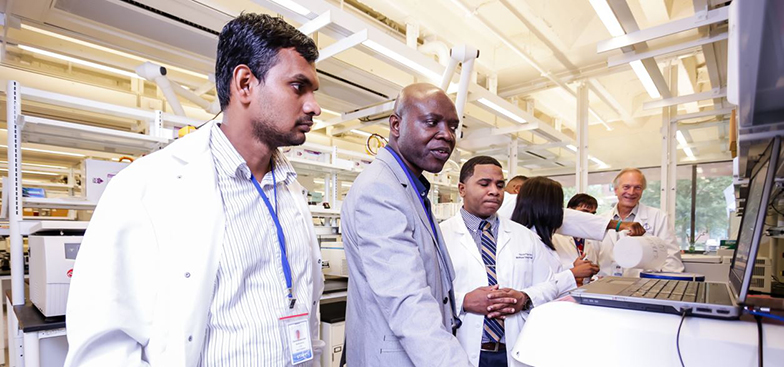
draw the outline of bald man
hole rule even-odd
[[[454,335],[459,326],[452,287],[454,271],[427,196],[431,184],[421,175],[423,171],[440,172],[455,147],[455,135],[459,120],[454,104],[442,90],[430,84],[413,84],[403,89],[397,98],[393,114],[389,118],[390,133],[388,146],[380,151],[373,162],[356,179],[342,206],[341,214],[344,245],[350,273],[346,322],[346,361],[348,366],[451,366],[466,367],[471,365],[465,352]]]

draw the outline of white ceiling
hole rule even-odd
[[[642,104],[651,100],[637,77],[627,65],[610,69],[606,67],[607,57],[621,54],[620,50],[597,54],[596,43],[608,39],[610,35],[587,0],[396,0],[361,0],[363,4],[398,24],[413,23],[419,25],[420,39],[441,41],[450,46],[467,44],[480,49],[477,82],[484,86],[489,76],[498,75],[498,94],[525,109],[525,101],[532,101],[535,116],[573,137],[576,117],[575,98],[562,88],[556,87],[519,54],[520,49],[545,71],[560,78],[571,89],[576,89],[575,80],[591,83],[589,145],[590,153],[615,168],[630,166],[652,166],[661,163],[661,110],[642,110]],[[227,20],[243,11],[274,13],[272,3],[264,0],[201,0],[135,1],[193,23],[187,25],[119,0],[28,0],[12,2],[14,8],[4,10],[21,18],[23,23],[206,75],[213,70],[216,34]],[[349,50],[319,65],[323,87],[319,97],[324,107],[343,113],[392,98],[402,86],[415,80],[410,73],[357,50]],[[140,62],[29,31],[11,29],[8,41],[23,42],[47,49],[131,70]],[[644,29],[694,15],[692,0],[628,0],[627,4],[640,28]],[[711,85],[704,55],[697,49],[679,58],[668,55],[657,59],[661,70],[672,62],[679,72],[679,95],[698,93],[719,86]],[[726,128],[692,129],[688,137],[693,142],[709,142],[696,150],[699,159],[728,159],[729,153],[719,143],[709,144],[726,135]],[[512,122],[488,113],[474,105],[467,107],[467,133],[479,128],[512,126]],[[346,2],[343,9],[405,43],[405,36],[354,9]],[[649,48],[658,48],[698,36],[696,30],[648,42]],[[198,87],[204,79],[173,71],[170,78],[194,88]],[[573,163],[575,155],[566,149],[557,148],[537,153]],[[528,173],[541,174],[572,171],[574,166],[550,168],[547,161],[526,168],[543,167]],[[699,104],[682,105],[679,114],[714,108],[708,100]],[[526,131],[518,135],[524,142],[547,143]],[[515,51],[484,23],[488,21],[519,50]],[[318,34],[321,49],[335,41],[327,34]],[[340,139],[329,136],[317,137],[313,139],[334,145]],[[22,59],[5,62],[24,62],[33,56],[11,47]],[[726,40],[719,48],[719,58],[726,58]],[[365,131],[384,132],[382,123]],[[349,146],[360,140],[353,136],[344,142]],[[358,125],[360,121],[348,121],[346,127]],[[304,4],[321,0],[294,0]],[[614,130],[608,132],[599,117]],[[0,0],[0,8],[6,8],[6,1]],[[603,96],[597,95],[597,88],[603,90]]]

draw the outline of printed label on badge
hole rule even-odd
[[[282,331],[284,342],[288,344],[292,363],[294,366],[313,359],[313,354],[310,331],[308,312],[279,318],[282,325]]]

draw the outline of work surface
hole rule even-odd
[[[554,301],[533,309],[512,351],[515,359],[526,364],[539,367],[562,366],[653,366],[657,367],[680,366],[676,346],[676,334],[681,318],[676,315],[654,313],[576,304],[568,301]],[[752,321],[729,321],[687,317],[681,330],[680,345],[684,365],[688,367],[703,366],[758,366],[757,356],[758,344],[756,323]],[[764,366],[782,366],[784,359],[784,325],[763,324]]]

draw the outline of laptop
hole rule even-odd
[[[726,319],[738,318],[742,311],[741,307],[745,302],[748,294],[766,215],[780,155],[780,138],[776,137],[767,147],[761,158],[754,166],[749,184],[749,191],[738,237],[737,246],[729,271],[729,283],[713,282],[702,282],[625,277],[606,277],[570,292],[575,300],[582,304],[656,312],[678,314],[685,312],[690,315]]]

